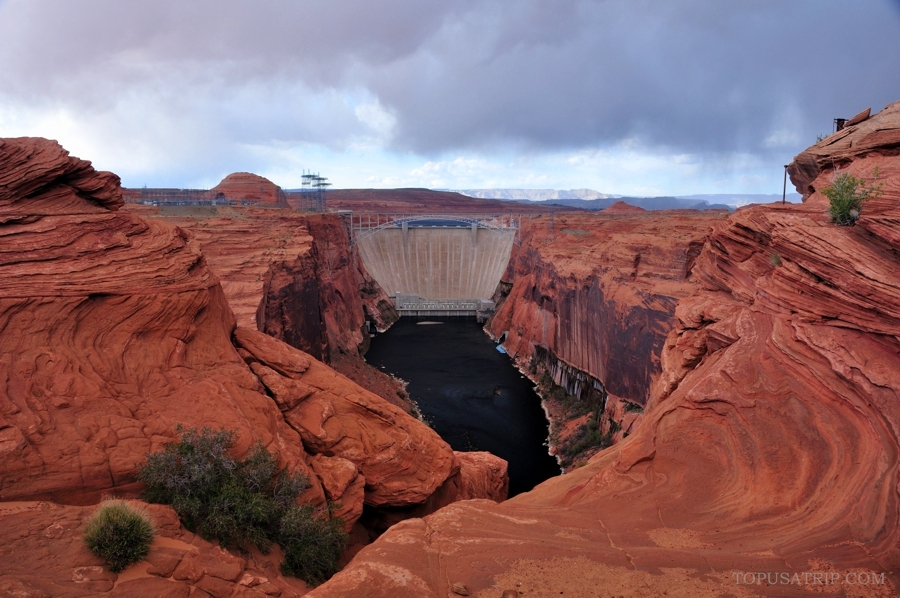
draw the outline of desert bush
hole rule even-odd
[[[181,435],[180,441],[167,444],[162,451],[148,456],[147,461],[138,474],[138,479],[146,484],[145,497],[148,501],[172,505],[186,527],[207,539],[218,539],[223,546],[242,549],[251,544],[264,551],[268,550],[271,537],[281,517],[295,503],[297,496],[310,485],[302,476],[279,472],[273,456],[259,442],[244,460],[234,460],[226,452],[234,445],[234,432],[222,429],[217,431],[206,428],[201,430],[176,428]]]
[[[90,550],[105,560],[110,571],[118,573],[130,565],[143,559],[148,553],[155,534],[155,527],[149,516],[120,500],[105,501],[87,523],[83,535],[83,539]]]
[[[310,506],[294,506],[281,519],[278,541],[285,553],[281,566],[282,573],[299,577],[313,585],[317,585],[327,580],[337,571],[337,565],[347,540],[347,536],[343,529],[343,524],[340,518],[325,520],[315,517]]]
[[[832,181],[832,184],[821,191],[830,200],[830,211],[833,222],[840,226],[852,225],[859,218],[863,203],[881,194],[882,184],[867,184],[865,179],[857,177],[849,173],[845,172],[836,174]],[[876,168],[873,179],[877,182],[878,172]]]
[[[272,454],[258,443],[244,460],[235,460],[227,452],[234,444],[234,431],[205,429],[199,430],[177,427],[181,440],[166,445],[162,451],[149,455],[137,478],[146,484],[145,496],[148,501],[173,505],[186,528],[209,540],[216,539],[224,547],[245,549],[252,545],[267,553],[273,541],[281,544],[290,563],[285,570],[312,583],[320,583],[335,572],[346,538],[339,520],[322,521],[314,517],[311,507],[298,507],[296,503],[298,495],[310,486],[303,476],[280,471]],[[317,530],[329,537],[327,541],[315,534]],[[333,550],[335,541],[340,546]]]

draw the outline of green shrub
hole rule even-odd
[[[162,451],[149,455],[137,478],[146,484],[145,496],[148,501],[173,505],[186,528],[209,540],[217,539],[221,545],[230,548],[245,549],[252,545],[267,553],[273,541],[282,544],[286,553],[298,553],[312,562],[307,566],[294,563],[287,568],[310,583],[320,583],[335,571],[346,537],[342,530],[340,520],[323,522],[313,517],[311,508],[296,507],[297,496],[311,485],[303,476],[280,471],[271,453],[258,443],[244,460],[234,460],[227,453],[234,444],[234,431],[182,429],[179,425],[180,440],[166,445]],[[340,546],[335,553],[312,532],[291,534],[285,532],[286,521],[290,522],[289,529],[317,530],[317,526],[333,526],[340,534]],[[290,547],[284,545],[288,539],[298,545]],[[299,520],[305,517],[311,521],[300,524]]]
[[[830,211],[833,222],[840,226],[852,225],[859,217],[864,202],[881,195],[882,185],[871,184],[867,185],[865,180],[844,172],[836,175],[833,179],[832,184],[821,191],[830,200]],[[877,180],[878,172],[876,168],[873,180]]]
[[[105,560],[110,571],[118,573],[130,565],[143,559],[148,553],[155,534],[155,528],[151,519],[144,513],[133,508],[122,500],[105,501],[87,523],[82,537],[90,550]]]
[[[346,544],[347,536],[343,529],[343,524],[340,518],[324,520],[315,517],[310,506],[294,506],[281,519],[278,541],[285,553],[281,566],[282,573],[299,577],[313,585],[317,585],[327,580],[336,572],[339,559]]]

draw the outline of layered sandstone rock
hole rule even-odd
[[[300,433],[305,447],[312,453],[342,458],[355,464],[365,480],[365,502],[373,506],[404,506],[424,502],[458,467],[452,450],[435,432],[398,408],[353,383],[320,362],[260,332],[238,328],[234,338],[243,351],[245,358],[275,398],[287,422]]]
[[[831,177],[824,169],[799,185],[808,194],[806,204],[747,207],[715,226],[692,269],[693,291],[678,302],[673,327],[662,350],[661,373],[651,388],[647,413],[630,436],[581,467],[501,504],[473,501],[454,504],[428,517],[399,524],[359,554],[351,565],[312,596],[446,596],[451,583],[464,583],[473,596],[497,596],[504,587],[532,595],[595,595],[605,593],[646,596],[819,595],[822,591],[863,596],[896,596],[900,561],[900,445],[900,292],[898,242],[900,189],[893,106],[868,123],[888,142],[857,153],[847,168],[862,175],[877,165],[886,194],[865,206],[856,227],[831,225],[821,190]],[[787,586],[746,585],[747,572],[779,572],[789,579]],[[836,583],[825,589],[820,579],[833,573]]]
[[[262,385],[243,362],[229,340],[235,320],[215,277],[210,273],[197,247],[178,229],[114,209],[122,205],[117,176],[95,172],[87,162],[72,158],[56,143],[40,139],[0,140],[0,167],[5,185],[0,189],[0,285],[0,405],[0,499],[47,498],[73,503],[93,502],[102,493],[132,486],[137,465],[150,453],[173,439],[175,425],[225,427],[237,431],[237,453],[243,453],[258,439],[287,467],[303,472],[314,483],[306,499],[324,502],[323,491],[308,466],[299,435],[286,424]]]
[[[0,222],[0,347],[0,500],[51,499],[72,504],[95,502],[102,493],[135,491],[135,472],[146,455],[174,439],[176,425],[232,429],[237,432],[237,457],[259,440],[288,470],[302,472],[313,485],[300,499],[324,506],[326,496],[343,500],[348,526],[359,516],[363,501],[374,506],[408,507],[424,502],[461,468],[449,446],[423,424],[309,356],[263,333],[238,328],[221,288],[197,248],[183,231],[157,219],[146,220],[131,213],[108,210],[122,205],[114,175],[94,172],[87,163],[70,157],[54,141],[22,139],[0,141]],[[40,213],[28,213],[32,201]],[[34,165],[22,156],[37,156]],[[346,461],[359,470],[353,475]]]
[[[383,331],[399,318],[390,300],[351,251],[346,224],[339,216],[330,214],[301,214],[296,212],[245,207],[199,206],[149,207],[130,204],[125,209],[152,219],[161,219],[177,225],[197,241],[210,269],[218,277],[240,327],[259,329],[309,353],[380,396],[409,411],[410,405],[400,383],[381,372],[366,365],[361,355],[369,345],[368,324]]]
[[[0,503],[0,558],[3,564],[0,574],[0,595],[33,598],[96,596],[125,598],[211,596],[238,596],[263,598],[267,596],[291,597],[304,595],[309,589],[301,580],[283,577],[279,571],[279,552],[277,548],[268,555],[253,554],[235,555],[204,540],[182,528],[172,508],[133,501],[132,507],[144,510],[156,524],[157,534],[147,557],[118,574],[108,571],[103,561],[88,550],[82,538],[83,527],[97,507],[65,506],[47,502]]]
[[[210,190],[210,196],[214,199],[223,199],[240,203],[247,203],[272,207],[289,207],[284,192],[280,187],[264,177],[249,172],[236,172],[228,175],[217,185]]]
[[[711,226],[725,218],[720,212],[639,212],[631,213],[571,213],[525,219],[521,246],[515,249],[502,286],[504,297],[487,329],[502,342],[521,369],[539,380],[545,370],[557,384],[579,400],[591,403],[600,431],[611,441],[617,441],[629,432],[648,400],[651,380],[659,371],[659,356],[665,339],[674,322],[675,304],[697,287],[687,276]],[[587,424],[582,408],[570,426],[566,410],[548,400],[556,446],[569,442],[565,434],[575,434]],[[565,467],[581,457],[572,454],[562,460]]]

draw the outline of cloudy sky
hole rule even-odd
[[[69,151],[121,176],[126,186],[209,187],[231,171],[257,171],[285,187],[298,186],[304,168],[322,173],[338,187],[525,188],[589,188],[617,194],[781,193],[782,165],[833,127],[831,119],[900,100],[900,0],[152,0],[0,0],[0,136],[43,136],[59,140]]]

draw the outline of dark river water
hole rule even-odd
[[[375,337],[366,356],[369,363],[408,382],[409,394],[418,404],[425,418],[436,432],[456,450],[465,451],[479,450],[491,452],[509,462],[510,496],[529,490],[542,481],[560,473],[556,460],[547,453],[548,424],[532,384],[514,368],[508,356],[499,352],[474,318],[450,317],[403,317],[386,332]]]

